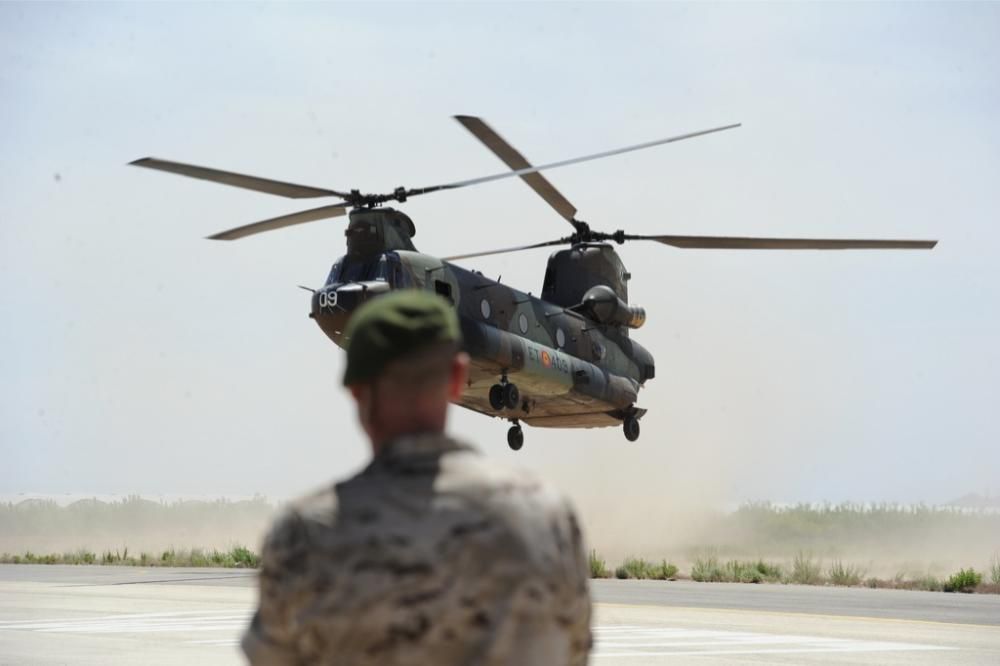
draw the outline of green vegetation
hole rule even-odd
[[[943,591],[943,583],[934,575],[928,572],[917,572],[908,577],[904,572],[898,572],[891,581],[883,581],[879,587],[888,587],[894,589],[899,589],[925,591]]]
[[[981,546],[988,554],[996,545],[982,535],[1000,534],[1000,513],[917,506],[840,504],[781,507],[765,503],[745,504],[734,512],[703,515],[687,549],[693,563],[689,575],[695,581],[720,582],[825,584],[914,590],[1000,592],[1000,552],[994,554],[981,573],[967,568],[943,580],[945,562],[961,561],[946,547],[960,543],[963,557]],[[134,496],[113,503],[86,499],[64,507],[45,499],[0,504],[0,546],[21,554],[2,554],[0,563],[73,564],[142,566],[259,567],[259,556],[244,546],[227,547],[228,543],[247,543],[263,532],[277,508],[262,497],[245,500],[154,502]],[[667,561],[628,557],[615,568],[595,551],[588,553],[590,577],[667,580],[677,578],[678,568]],[[905,563],[892,579],[866,575],[865,569],[847,560],[878,562],[888,543],[901,552],[919,553],[920,561]],[[157,550],[170,543],[201,543],[215,548]],[[79,544],[94,548],[59,552]],[[113,544],[132,543],[134,551]]]
[[[837,586],[859,586],[866,573],[866,570],[856,565],[846,564],[840,560],[835,560],[828,570],[828,579],[831,584]]]
[[[971,568],[960,570],[951,576],[944,584],[943,588],[945,592],[971,592],[982,583],[982,575]]]
[[[678,567],[664,560],[654,568],[654,578],[660,580],[674,580],[678,572]]]
[[[793,561],[791,574],[789,578],[789,582],[798,584],[809,585],[817,585],[822,583],[823,579],[821,574],[822,568],[821,563],[815,560],[810,552],[799,551]]]
[[[733,560],[727,562],[723,571],[727,581],[734,582],[754,583],[771,582],[781,582],[783,578],[783,572],[780,565],[766,562],[760,558],[757,562]]]
[[[748,583],[783,582],[783,571],[780,565],[759,559],[755,561],[730,560],[721,565],[715,556],[711,556],[696,559],[691,571],[691,578],[696,581],[705,582],[737,582]]]
[[[935,576],[928,574],[918,577],[911,581],[904,581],[902,585],[903,589],[911,589],[925,591],[943,591],[943,584]]]
[[[943,584],[935,577],[929,574],[921,574],[909,579],[897,574],[893,579],[889,580],[874,578],[869,578],[863,583],[868,587],[882,589],[894,589],[927,591],[943,591]]]
[[[589,553],[589,569],[591,578],[607,578],[611,575],[607,568],[606,562],[603,558],[599,556],[595,550],[591,550]]]
[[[640,558],[628,557],[622,564],[615,569],[615,577],[619,579],[645,579],[668,580],[672,579],[677,575],[678,567],[663,560],[658,564]]]
[[[623,563],[615,569],[615,577],[621,579],[643,579],[652,577],[649,575],[650,564],[643,559],[631,557],[627,557]]]
[[[138,557],[130,556],[127,547],[121,551],[106,551],[99,556],[95,553],[84,550],[61,554],[37,555],[29,551],[21,555],[13,555],[6,553],[0,555],[0,564],[47,564],[90,565],[94,564],[130,566],[199,567],[254,568],[259,567],[259,555],[242,546],[235,546],[226,551],[194,549],[188,550],[166,550],[159,557],[148,553],[141,553]]]
[[[723,582],[725,578],[724,572],[720,566],[717,558],[713,556],[709,556],[696,559],[692,567],[691,576],[692,580],[700,582]]]

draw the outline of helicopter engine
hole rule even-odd
[[[620,325],[635,329],[639,328],[645,323],[646,317],[645,309],[641,306],[631,305],[619,298],[611,288],[605,285],[597,285],[588,290],[585,294],[579,307],[586,314],[599,323]]]
[[[557,251],[550,256],[542,292],[542,298],[567,308],[583,312],[599,323],[638,328],[645,323],[645,309],[628,304],[627,282],[630,276],[614,249],[608,243],[579,243],[569,249]]]
[[[554,252],[549,258],[542,290],[542,299],[568,308],[577,306],[582,303],[585,295],[592,287],[600,285],[607,286],[620,300],[628,302],[627,282],[631,277],[615,250],[608,243],[579,243],[570,248]]]

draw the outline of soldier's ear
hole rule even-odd
[[[452,362],[451,376],[449,387],[449,400],[456,400],[460,398],[463,391],[465,389],[468,378],[470,359],[468,354],[464,352],[459,352],[455,356]]]

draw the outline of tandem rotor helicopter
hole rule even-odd
[[[597,231],[576,217],[577,209],[539,172],[733,129],[736,123],[570,159],[534,166],[479,117],[454,117],[512,170],[493,175],[421,188],[398,187],[390,193],[376,194],[312,187],[153,158],[138,159],[130,164],[294,199],[338,197],[338,202],[227,230],[208,238],[227,241],[298,224],[347,215],[346,254],[334,262],[324,286],[313,291],[310,315],[333,342],[344,347],[344,328],[355,309],[366,301],[398,288],[417,288],[436,292],[453,303],[460,319],[465,349],[471,357],[469,383],[457,403],[469,409],[512,422],[507,438],[510,449],[520,450],[524,440],[521,422],[538,427],[567,428],[621,426],[628,441],[639,439],[639,421],[648,410],[636,406],[639,389],[656,374],[652,354],[630,337],[630,330],[640,328],[647,318],[643,308],[629,303],[627,286],[630,276],[611,242],[652,241],[679,248],[712,249],[932,249],[937,241],[776,238],[628,234],[621,229],[611,233]],[[574,228],[571,235],[529,245],[440,258],[417,251],[412,241],[417,229],[405,213],[383,205],[438,191],[451,190],[518,176]],[[458,260],[564,244],[549,257],[540,296],[532,295],[451,263]]]

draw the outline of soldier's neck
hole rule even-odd
[[[368,433],[372,447],[373,455],[378,456],[385,444],[400,438],[421,435],[439,435],[444,433],[446,425],[447,407],[437,411],[408,414],[406,418],[376,418],[369,424]]]

